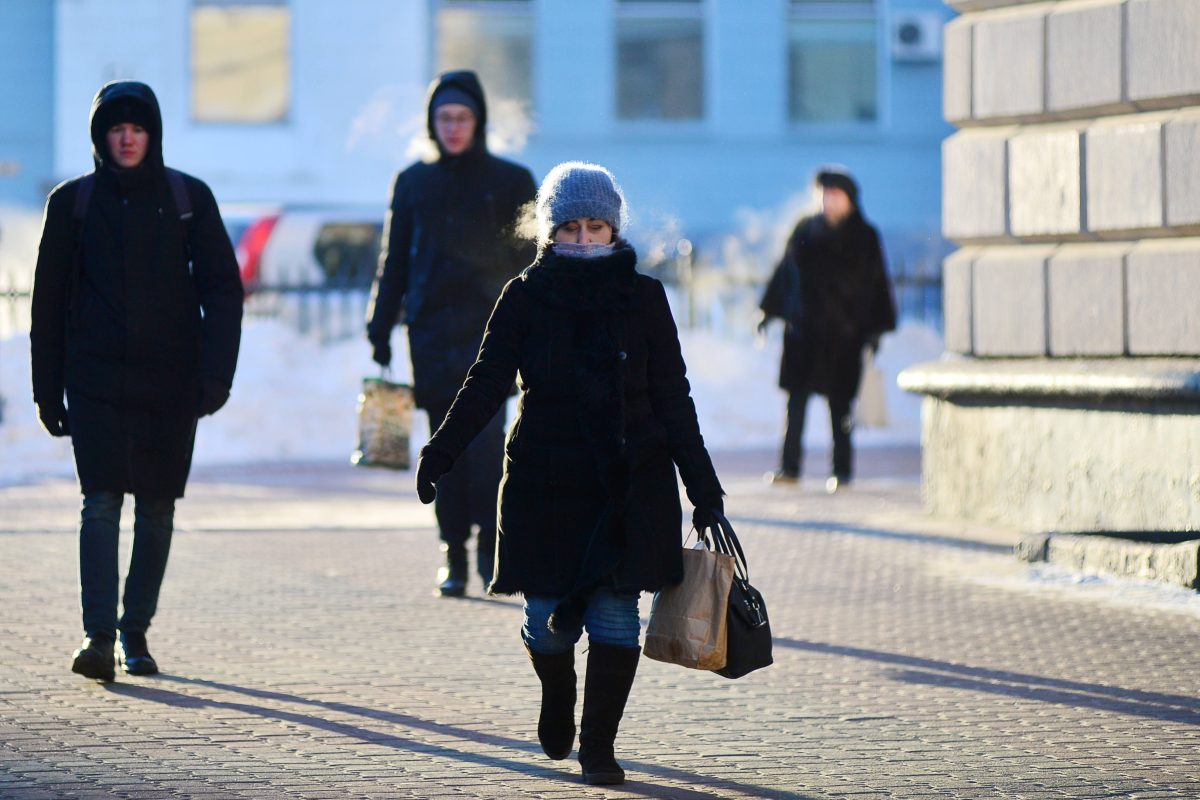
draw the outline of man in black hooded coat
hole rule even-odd
[[[216,412],[229,397],[239,349],[243,294],[236,259],[210,189],[197,178],[167,170],[162,156],[162,122],[158,102],[150,87],[135,81],[116,81],[101,87],[92,104],[90,125],[95,171],[59,184],[48,197],[34,280],[31,335],[33,395],[40,419],[52,436],[71,436],[81,493],[80,564],[83,621],[86,637],[72,664],[75,672],[104,681],[114,678],[114,640],[120,628],[122,666],[133,675],[157,672],[144,636],[154,614],[170,548],[175,501],[185,493],[198,417]],[[134,544],[123,600],[124,612],[118,621],[118,531],[123,495],[134,494]]]
[[[832,473],[825,487],[832,493],[853,478],[852,422],[851,407],[860,385],[863,347],[877,349],[881,335],[895,328],[896,314],[879,235],[860,210],[858,183],[843,170],[830,168],[819,171],[814,182],[822,194],[822,213],[800,219],[790,238],[784,255],[769,282],[760,305],[763,314],[762,327],[772,318],[783,319],[785,327],[779,386],[788,392],[787,419],[780,469],[771,476],[773,482],[796,482],[802,467],[802,439],[808,397],[813,393],[824,395],[829,403],[832,431]]]
[[[431,431],[438,429],[479,349],[487,320],[503,286],[535,258],[535,246],[515,233],[522,207],[534,200],[537,188],[528,169],[490,154],[486,147],[487,108],[481,83],[472,71],[452,71],[438,76],[430,86],[427,110],[427,132],[439,150],[436,161],[411,164],[395,178],[379,268],[368,313],[367,333],[375,361],[386,368],[391,362],[390,333],[397,323],[407,325],[415,405],[428,413]],[[504,421],[501,411],[439,484],[435,509],[447,562],[438,575],[441,596],[463,596],[467,573],[466,545],[473,525],[478,526],[477,568],[486,586],[493,574],[497,492],[502,473]]]

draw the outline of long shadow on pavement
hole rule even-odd
[[[1200,725],[1200,697],[1152,692],[964,665],[895,653],[776,636],[772,641],[778,646],[828,655],[841,656],[896,665],[909,668],[888,670],[885,674],[893,680],[926,685],[972,690],[1050,703],[1119,713],[1191,725]]]
[[[555,769],[523,761],[469,752],[325,719],[318,716],[238,702],[210,699],[144,685],[113,683],[104,685],[109,692],[180,708],[210,708],[228,710],[311,727],[378,745],[509,770],[522,774],[579,785],[579,778]],[[527,742],[435,722],[406,714],[331,701],[315,700],[292,694],[238,686],[214,681],[161,674],[154,679],[210,688],[267,700],[313,706],[333,712],[352,715],[474,742],[540,755],[540,749]],[[808,796],[731,781],[622,758],[625,768],[667,779],[701,785],[712,792],[676,787],[660,787],[640,781],[629,781],[622,787],[609,787],[635,796],[677,798],[681,800],[717,800],[729,796],[719,790],[737,790],[758,797],[779,800],[814,800]]]
[[[730,515],[731,522],[770,527],[810,531],[822,533],[840,533],[866,537],[886,539],[921,544],[931,544],[999,554],[1010,554],[1014,551],[1011,546],[938,535],[907,532],[861,526],[838,521],[826,520],[792,520],[776,518],[760,518],[737,515]]]

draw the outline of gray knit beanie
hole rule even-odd
[[[548,241],[559,226],[573,219],[588,218],[605,220],[616,232],[624,227],[626,212],[623,194],[612,173],[604,167],[586,162],[573,161],[559,164],[548,173],[538,192],[536,208],[539,235],[542,241]]]

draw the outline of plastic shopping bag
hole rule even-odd
[[[353,464],[361,466],[382,467],[401,470],[409,469],[411,465],[410,440],[412,429],[414,403],[411,387],[391,382],[381,378],[365,378],[358,399],[358,446],[350,458]]]

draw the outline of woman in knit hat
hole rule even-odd
[[[723,492],[700,433],[675,326],[661,282],[636,272],[636,252],[619,236],[626,219],[625,199],[611,172],[596,165],[570,161],[553,168],[539,190],[536,207],[539,253],[535,263],[506,285],[494,308],[478,356],[445,420],[422,451],[416,478],[418,495],[426,504],[434,499],[436,482],[503,403],[515,378],[521,391],[517,415],[508,433],[504,476],[498,508],[498,551],[493,593],[525,596],[522,637],[543,689],[537,736],[550,759],[566,759],[574,745],[576,690],[574,647],[586,627],[590,646],[579,731],[579,761],[587,784],[615,784],[625,780],[612,748],[640,656],[638,594],[679,582],[682,572],[676,466],[695,510],[693,520],[701,527],[723,508]]]

